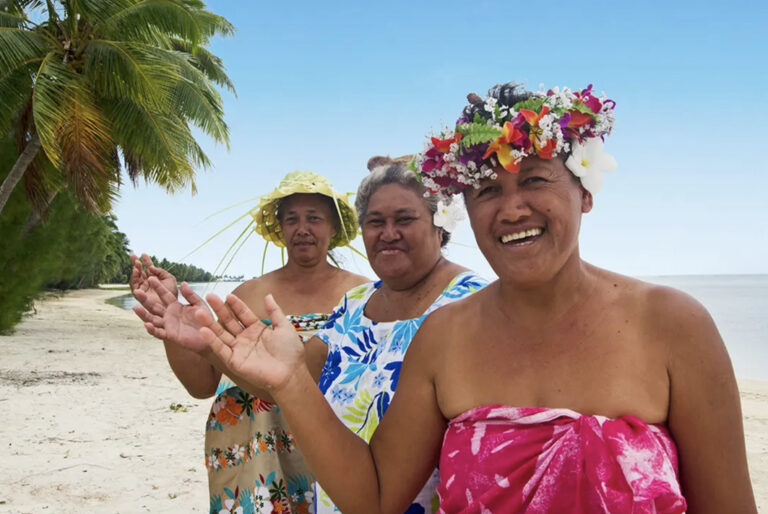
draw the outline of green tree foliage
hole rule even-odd
[[[152,260],[157,266],[167,270],[174,275],[179,282],[183,281],[190,282],[208,282],[212,281],[216,278],[211,273],[193,265],[169,261],[165,258],[161,259],[156,259],[158,258],[152,255]]]
[[[23,176],[27,195],[37,210],[42,211],[65,183],[87,209],[107,213],[119,186],[123,168],[133,182],[142,177],[172,192],[190,186],[194,192],[194,168],[209,166],[209,161],[192,134],[193,126],[217,141],[229,144],[228,128],[223,119],[222,100],[215,86],[234,89],[220,59],[204,48],[213,36],[231,34],[234,29],[228,21],[206,10],[201,0],[0,0],[0,133],[14,132],[18,151],[17,159],[0,171],[5,177],[0,188],[0,209]]]

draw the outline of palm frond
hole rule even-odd
[[[218,142],[222,142],[229,146],[229,130],[223,118],[224,114],[221,97],[208,81],[204,74],[183,58],[180,62],[181,72],[181,78],[176,84],[173,90],[174,112],[193,123]]]
[[[46,211],[51,197],[58,191],[66,185],[61,174],[53,165],[47,157],[44,152],[39,152],[25,173],[23,178],[25,192],[35,212],[41,213]]]
[[[44,56],[46,51],[46,47],[45,40],[37,33],[18,28],[8,27],[0,27],[0,77],[10,72],[22,63]]]
[[[8,132],[14,124],[18,122],[19,113],[25,103],[31,98],[33,81],[32,74],[32,63],[25,66],[20,66],[14,70],[0,78],[0,91],[2,91],[2,100],[0,103],[0,133],[4,134]]]
[[[41,8],[44,4],[44,0],[0,0],[0,11],[7,12],[16,15],[23,16],[27,10],[32,10]]]
[[[57,140],[60,150],[67,182],[86,207],[92,210],[101,210],[109,207],[114,189],[110,186],[114,181],[115,172],[111,155],[114,145],[110,137],[111,132],[108,121],[103,116],[101,110],[97,107],[89,90],[85,87],[80,87],[73,90],[71,95],[66,98],[64,108],[67,115],[57,129]]]
[[[140,176],[149,182],[156,182],[170,192],[174,192],[191,185],[194,191],[194,168],[188,157],[189,139],[195,141],[183,120],[165,113],[153,111],[128,99],[121,99],[104,105],[105,113],[112,122],[114,139],[122,151],[125,167],[131,180],[135,182]],[[201,159],[195,158],[195,164]],[[206,160],[202,165],[208,165]]]
[[[93,90],[98,92],[99,96],[110,98],[123,97],[127,96],[139,102],[161,106],[170,106],[168,95],[174,84],[178,79],[178,70],[174,63],[158,57],[155,51],[148,51],[145,46],[109,40],[96,39],[90,41],[84,53],[84,67],[83,72],[91,83]]]
[[[171,48],[176,51],[185,53],[191,56],[190,63],[206,75],[208,79],[218,85],[227,89],[236,96],[234,85],[226,73],[224,67],[223,62],[220,58],[201,46],[197,46],[193,45],[188,42],[172,37],[169,41]]]
[[[202,8],[198,8],[193,11],[197,20],[198,25],[200,26],[203,38],[207,41],[212,37],[217,35],[226,37],[234,34],[236,30],[234,26],[227,20],[221,16],[215,14]]]
[[[0,10],[0,27],[18,28],[22,28],[27,18],[22,15],[18,15],[7,12]]]
[[[33,95],[32,115],[37,133],[41,141],[43,150],[51,161],[57,167],[61,167],[61,152],[58,143],[57,130],[66,119],[67,113],[65,107],[67,97],[72,96],[81,85],[76,74],[64,65],[58,55],[53,52],[49,52],[41,63],[36,74]]]
[[[203,35],[198,19],[189,7],[179,0],[142,0],[125,7],[102,21],[96,24],[94,28],[98,34],[103,34],[111,39],[130,40],[136,38],[146,42],[150,36],[156,34],[153,29],[159,29],[165,34],[175,35],[196,44],[200,42]]]

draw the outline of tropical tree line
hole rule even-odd
[[[103,282],[125,282],[130,269],[127,238],[118,229],[110,208],[125,180],[135,183],[142,179],[173,192],[189,188],[193,193],[195,170],[209,166],[209,160],[193,135],[194,129],[227,146],[230,139],[218,88],[234,89],[221,60],[206,48],[212,36],[231,34],[234,29],[227,20],[207,10],[201,0],[0,0],[0,237],[0,331],[8,331],[43,289],[86,287]],[[202,270],[188,268],[189,277],[203,276]],[[177,265],[175,270],[185,272],[185,265]]]
[[[127,284],[132,270],[128,237],[118,229],[116,218],[110,214],[104,215],[88,211],[69,188],[64,188],[51,203],[44,219],[36,224],[29,223],[36,219],[34,211],[23,190],[19,189],[12,194],[0,219],[0,265],[0,334],[9,333],[26,312],[33,310],[34,302],[44,291],[87,288],[106,283]],[[171,262],[164,258],[152,257],[155,262],[174,273],[180,281],[211,281],[215,278],[211,273],[190,264]],[[8,137],[0,143],[0,169],[15,157],[13,142]]]

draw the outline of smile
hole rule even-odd
[[[506,234],[500,237],[500,243],[505,244],[512,243],[516,245],[527,243],[533,240],[545,231],[541,228],[533,228],[531,229],[521,231],[510,234]]]

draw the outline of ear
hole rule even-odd
[[[583,213],[588,213],[592,210],[593,206],[593,195],[582,186],[581,187],[582,204],[581,211]]]

